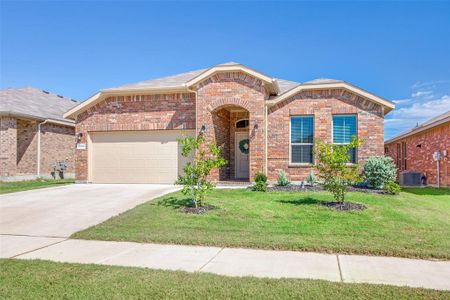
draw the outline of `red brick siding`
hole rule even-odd
[[[65,160],[67,165],[66,173],[70,173],[73,174],[75,169],[75,128],[71,127],[47,123],[41,126],[41,175],[49,175],[53,170],[50,165],[56,161]]]
[[[37,131],[38,121],[19,120],[18,118],[17,123],[17,170],[16,175],[24,175],[37,174]]]
[[[250,164],[249,171],[251,179],[257,171],[264,171],[265,155],[264,149],[265,111],[265,102],[266,94],[261,80],[255,78],[240,72],[232,72],[215,74],[199,84],[197,92],[197,128],[201,128],[204,123],[207,127],[206,136],[210,141],[222,140],[222,137],[216,135],[216,131],[210,130],[219,124],[214,124],[213,116],[220,108],[243,108],[249,112],[249,128],[250,152],[249,156]],[[212,180],[218,180],[219,176],[212,176]]]
[[[16,176],[17,146],[17,123],[15,118],[9,117],[0,117],[0,177]]]
[[[331,143],[332,141],[332,117],[336,114],[356,114],[358,122],[358,138],[364,140],[364,144],[358,149],[358,162],[361,163],[370,156],[377,155],[375,156],[383,155],[383,138],[384,132],[382,107],[356,95],[340,89],[332,89],[328,90],[321,90],[302,92],[269,109],[268,122],[268,176],[270,180],[276,180],[279,170],[285,170],[290,180],[304,180],[311,170],[311,166],[289,166],[289,137],[290,117],[296,115],[314,115],[314,135],[315,141],[320,140]]]
[[[33,175],[37,175],[37,173],[38,121],[32,120],[26,120],[11,118],[1,118],[1,172],[0,176],[4,177]],[[74,141],[74,127],[46,123],[41,126],[41,176],[46,177],[51,177],[51,171],[50,164],[55,160],[68,160],[68,168],[65,173],[74,173],[74,162],[75,158]]]
[[[427,183],[433,185],[437,185],[437,164],[432,157],[433,153],[439,150],[441,151],[440,172],[440,182],[442,186],[450,186],[450,123],[447,123],[418,133],[397,141],[384,145],[387,147],[388,151],[387,155],[391,156],[397,165],[397,144],[406,143],[406,171],[415,171],[424,173],[427,178]],[[447,157],[443,157],[443,151],[447,149]]]
[[[173,129],[195,129],[195,93],[179,93],[175,94],[170,94],[127,96],[110,97],[90,108],[77,117],[76,133],[83,133],[80,143],[87,143],[87,132],[96,131],[144,130]],[[76,179],[79,181],[86,181],[88,174],[87,150],[76,150]]]

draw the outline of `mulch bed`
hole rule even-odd
[[[302,186],[297,184],[290,184],[292,185],[284,186],[280,186],[276,185],[268,187],[268,191],[270,192],[274,192],[278,191],[285,192],[293,191],[316,192],[324,191],[323,187],[320,185],[311,186],[309,185]],[[350,186],[347,191],[350,192],[356,192],[369,193],[385,195],[389,195],[389,193],[384,190],[359,187]]]
[[[321,201],[320,204],[329,208],[340,211],[361,211],[367,209],[367,206],[358,203],[348,202],[341,203],[339,202],[333,202]]]
[[[187,214],[203,214],[207,212],[208,211],[216,209],[217,207],[213,205],[208,205],[208,204],[196,208],[194,207],[183,207],[182,210],[184,212]]]

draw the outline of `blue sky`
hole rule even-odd
[[[393,136],[450,108],[450,2],[436,2],[213,2],[94,2],[80,1],[26,2],[1,1],[1,71],[0,87],[34,86],[83,101],[100,89],[206,67],[229,61],[235,61],[245,64],[271,76],[300,82],[322,77],[342,79],[397,103],[397,109],[386,117],[386,138]]]

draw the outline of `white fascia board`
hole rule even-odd
[[[345,89],[379,104],[384,107],[384,114],[386,114],[395,108],[395,104],[387,100],[375,95],[355,86],[345,82],[341,82],[337,83],[330,83],[314,84],[310,84],[300,85],[277,97],[271,100],[266,101],[267,106],[272,106],[277,104],[289,98],[302,91],[308,90],[327,89],[336,89],[338,88]]]

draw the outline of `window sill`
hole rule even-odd
[[[313,165],[315,164],[307,163],[289,163],[288,166],[290,168],[307,168],[315,166]]]

